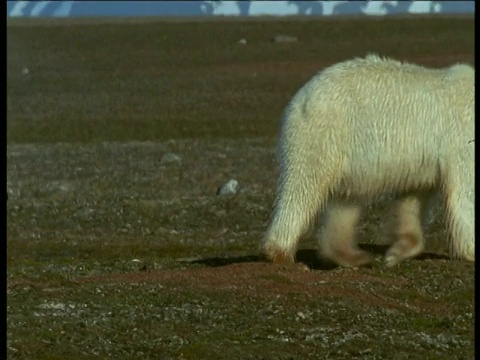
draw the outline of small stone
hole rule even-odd
[[[25,76],[29,74],[29,69],[26,67],[25,66],[22,70],[22,74]]]
[[[217,195],[225,195],[236,194],[238,191],[239,185],[237,180],[233,179],[230,180],[217,190]]]
[[[247,44],[247,40],[243,38],[239,40],[238,43],[239,44],[243,45]]]
[[[170,163],[181,162],[181,158],[177,155],[173,153],[167,153],[162,157],[161,162],[162,163]]]
[[[289,43],[298,42],[298,38],[293,36],[280,34],[278,34],[273,37],[273,42],[278,43]]]

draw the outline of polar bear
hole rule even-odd
[[[385,257],[386,266],[392,266],[420,253],[424,247],[422,223],[436,194],[441,194],[446,205],[449,229],[449,247],[451,257],[474,261],[474,198],[475,194],[474,177],[475,156],[474,151],[474,68],[466,64],[457,64],[447,68],[435,69],[369,54],[364,58],[357,58],[336,64],[321,71],[303,86],[292,99],[283,113],[279,144],[280,177],[270,225],[261,244],[262,251],[273,263],[293,263],[299,239],[318,222],[319,216],[323,214],[324,225],[318,237],[321,254],[340,265],[357,267],[369,263],[372,259],[371,254],[358,248],[355,239],[355,229],[361,213],[362,204],[386,193],[394,194],[397,198],[395,226],[391,233],[392,244]]]

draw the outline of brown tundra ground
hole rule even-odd
[[[361,246],[371,249],[378,257],[371,268],[343,269],[317,259],[314,239],[304,239],[298,254],[299,265],[285,267],[264,263],[256,251],[267,225],[278,175],[275,153],[280,113],[294,92],[315,73],[330,64],[372,52],[439,68],[460,61],[474,64],[474,17],[326,18],[191,21],[157,19],[91,20],[7,20],[7,359],[474,359],[474,263],[448,260],[445,224],[441,204],[434,211],[436,218],[426,229],[427,253],[387,270],[380,261],[385,249],[383,226],[389,203],[379,202],[369,207],[359,229]],[[216,197],[217,188],[233,177],[240,183],[240,192],[235,196]],[[270,40],[278,33],[296,36],[299,42],[276,44]],[[161,161],[168,152],[180,156],[180,161]]]

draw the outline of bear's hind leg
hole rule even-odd
[[[276,203],[271,222],[266,235],[261,244],[261,253],[266,256],[267,260],[277,264],[293,264],[295,261],[295,256],[299,240],[306,232],[315,225],[318,213],[321,203],[303,187],[292,187],[290,183],[283,187]]]
[[[319,235],[319,243],[321,255],[333,261],[339,265],[349,267],[357,267],[369,264],[373,259],[372,255],[368,252],[358,248],[355,240],[356,230],[356,226],[361,214],[361,209],[358,205],[348,204],[342,204],[336,203],[329,206],[326,216],[322,231]]]
[[[323,177],[325,181],[323,186],[316,181],[319,177],[315,172],[317,167],[309,167],[309,172],[304,171],[299,174],[295,173],[295,176],[289,176],[288,180],[283,180],[279,188],[275,205],[270,224],[266,235],[261,244],[261,251],[269,261],[279,264],[294,264],[295,258],[298,243],[301,237],[315,226],[318,220],[318,216],[327,200],[332,181],[335,177],[328,174]]]

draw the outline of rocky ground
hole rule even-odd
[[[336,61],[374,50],[438,67],[457,61],[474,62],[473,19],[423,18],[419,19],[366,20],[214,22],[73,22],[68,26],[44,23],[8,24],[7,30],[7,357],[11,359],[474,359],[474,263],[449,260],[441,203],[435,208],[433,222],[426,227],[427,252],[394,268],[385,268],[381,260],[386,248],[383,226],[389,213],[388,198],[368,206],[358,230],[360,246],[375,253],[376,260],[370,268],[342,269],[317,257],[315,239],[307,237],[302,241],[295,266],[278,266],[262,262],[257,250],[269,220],[278,173],[275,151],[279,115],[292,93],[318,69]],[[297,42],[273,43],[274,34],[296,36]],[[232,194],[218,189],[233,179]]]

